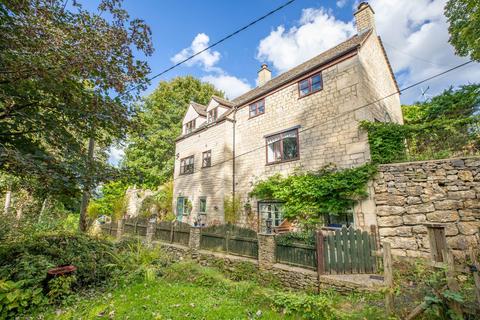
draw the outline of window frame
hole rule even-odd
[[[185,134],[188,134],[192,132],[196,129],[196,119],[194,119],[186,123],[185,124],[184,126]]]
[[[218,118],[218,107],[216,107],[214,108],[209,111],[208,110],[207,117],[207,123],[211,123],[215,122]],[[211,114],[213,113],[215,116],[213,120],[212,119]]]
[[[281,132],[270,135],[264,137],[265,139],[266,164],[267,165],[272,165],[282,163],[299,160],[300,158],[300,151],[299,136],[299,132],[298,127],[290,129]],[[295,131],[296,135],[297,151],[297,155],[295,158],[287,159],[283,159],[283,142],[284,138],[282,136],[280,140],[281,142],[280,147],[280,151],[282,155],[282,160],[270,162],[268,160],[268,141],[267,143],[268,138],[279,135],[283,135],[293,131]]]
[[[207,213],[207,197],[205,196],[200,196],[199,198],[199,202],[198,213],[201,215],[206,215]],[[203,200],[205,203],[205,211],[201,211],[202,206],[201,204]]]
[[[322,71],[321,71],[309,76],[302,79],[297,82],[297,87],[299,98],[300,99],[305,97],[323,90],[323,76]],[[320,84],[321,84],[320,88],[313,91],[312,86],[312,78],[317,77],[315,76],[320,76]],[[303,95],[300,89],[300,84],[306,80],[308,80],[308,84],[309,92]]]
[[[262,215],[266,211],[262,211],[261,207],[265,205],[266,206],[270,205],[275,206],[277,206],[279,215],[280,216],[278,225],[275,225],[277,219],[272,219],[272,229],[276,228],[282,224],[286,219],[284,215],[284,201],[274,200],[262,199],[257,202],[258,222],[258,229],[262,231],[266,231],[266,219],[264,219]],[[274,213],[273,211],[269,213]]]
[[[193,174],[194,172],[194,155],[190,155],[192,156],[185,157],[181,159],[180,160],[180,168],[179,175],[184,175]],[[191,172],[185,172],[185,169],[184,169],[187,165],[182,164],[188,159],[192,158],[190,159],[192,159],[191,168],[192,166]],[[183,172],[182,170],[183,167]]]
[[[261,99],[249,104],[248,107],[249,115],[249,119],[254,118],[258,116],[263,115],[265,112],[265,98]],[[263,103],[263,112],[260,113],[258,110],[259,110],[259,106],[258,108],[259,103]],[[255,105],[255,113],[253,116],[251,110],[251,106],[252,106]]]
[[[211,162],[212,154],[211,149],[203,152],[202,153],[202,168],[206,168],[211,167]],[[205,159],[206,161],[205,155],[207,154],[209,155],[208,159],[209,161],[208,165],[205,165]]]

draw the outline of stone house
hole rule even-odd
[[[362,2],[354,15],[357,29],[357,34],[336,46],[295,67],[288,71],[273,78],[267,66],[263,64],[258,74],[258,87],[230,101],[214,96],[206,107],[194,102],[190,104],[183,120],[183,131],[176,141],[176,156],[174,170],[174,205],[178,219],[191,223],[200,222],[205,225],[224,223],[224,199],[234,199],[240,202],[241,212],[238,222],[260,230],[264,227],[266,218],[271,218],[275,227],[282,222],[282,203],[262,199],[249,199],[248,194],[255,182],[276,173],[288,174],[295,170],[317,170],[331,163],[342,169],[361,165],[370,160],[370,153],[366,133],[358,129],[361,120],[403,123],[397,84],[381,40],[376,31],[373,10],[369,4]],[[376,223],[376,219],[373,200],[367,200],[343,217],[330,217],[330,223],[342,224],[351,223],[360,228]]]

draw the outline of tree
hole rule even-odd
[[[197,79],[188,76],[176,78],[168,82],[161,82],[152,94],[145,99],[138,114],[135,119],[135,130],[130,133],[127,140],[127,146],[122,166],[134,173],[131,182],[150,188],[155,189],[172,177],[173,172],[175,145],[175,140],[181,133],[182,120],[190,101],[194,101],[201,104],[207,104],[213,95],[223,97],[223,93],[215,89],[211,84],[203,83]]]
[[[480,61],[480,0],[449,0],[445,8],[445,14],[449,23],[450,43],[455,47],[457,55],[464,56],[469,56],[473,60]]]
[[[101,0],[96,13],[88,12],[75,0],[69,9],[65,0],[7,0],[0,3],[0,105],[0,170],[22,178],[35,179],[44,193],[62,195],[78,196],[80,188],[91,187],[112,174],[112,170],[105,163],[105,148],[114,141],[123,139],[129,127],[133,109],[128,105],[148,83],[149,68],[146,62],[136,59],[134,55],[135,50],[149,56],[153,51],[149,27],[140,19],[131,19],[118,0]],[[88,139],[94,139],[98,150],[91,164],[88,160]]]

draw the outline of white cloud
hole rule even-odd
[[[338,0],[336,3],[337,7],[342,8],[347,4],[348,0]]]
[[[171,60],[174,64],[184,60],[190,56],[203,50],[207,48],[210,40],[208,36],[204,33],[200,33],[196,35],[189,47],[183,49],[172,57]],[[219,61],[221,56],[219,52],[209,49],[204,52],[187,61],[185,64],[188,66],[192,66],[197,64],[201,66],[206,70],[211,70],[215,64]]]
[[[283,25],[279,26],[265,38],[261,40],[258,48],[257,59],[261,61],[267,61],[273,64],[274,68],[281,72],[285,71],[307,60],[332,47],[356,33],[352,22],[346,23],[335,18],[332,13],[322,8],[317,9],[309,8],[303,10],[298,25],[287,30]]]
[[[208,75],[201,78],[201,80],[212,84],[217,88],[225,92],[227,98],[232,99],[246,92],[251,89],[251,87],[247,80],[234,77],[227,74],[216,74],[214,75]]]
[[[370,3],[374,9],[378,33],[384,42],[386,50],[401,87],[411,84],[452,67],[468,60],[467,58],[456,56],[453,48],[449,43],[448,24],[444,15],[445,0],[388,1],[382,0],[372,0]],[[421,88],[425,89],[429,87],[429,94],[437,94],[450,86],[476,82],[480,79],[480,67],[478,63],[465,68],[454,71],[446,75],[405,92],[402,97],[402,102],[408,103],[421,98]]]
[[[427,0],[405,1],[371,0],[370,3],[375,12],[377,31],[384,42],[386,50],[398,81],[401,87],[411,84],[469,60],[455,55],[453,47],[448,43],[449,36],[447,23],[444,13],[445,0]],[[322,8],[317,9],[309,8],[303,10],[301,18],[298,25],[287,30],[282,24],[260,41],[258,48],[257,59],[261,61],[268,61],[280,72],[285,71],[328,49],[356,33],[353,17],[350,22],[344,22],[335,18],[332,12]],[[409,103],[421,98],[421,87],[425,88],[429,87],[429,94],[437,94],[450,86],[476,82],[480,79],[480,63],[468,66],[468,72],[464,69],[457,70],[447,75],[405,92],[402,96],[402,103]],[[340,7],[347,5],[347,0],[338,0],[336,4]],[[359,1],[355,0],[354,11]]]

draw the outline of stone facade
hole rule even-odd
[[[370,160],[370,153],[366,133],[358,128],[361,120],[403,122],[396,83],[383,47],[375,29],[372,8],[364,9],[365,3],[356,18],[366,20],[359,24],[359,44],[345,51],[341,45],[331,49],[336,54],[319,64],[312,64],[308,61],[252,90],[255,95],[247,93],[229,103],[229,108],[222,109],[223,115],[218,123],[200,128],[192,134],[179,137],[176,146],[174,201],[181,197],[188,197],[193,205],[192,215],[181,219],[192,223],[198,215],[199,197],[205,197],[207,204],[206,225],[224,222],[223,200],[227,196],[234,196],[241,201],[241,208],[248,202],[252,209],[250,214],[242,211],[238,224],[260,230],[258,203],[264,199],[249,199],[248,194],[255,182],[277,173],[289,174],[296,170],[314,171],[332,163],[342,169],[361,165]],[[298,157],[293,161],[267,164],[266,136],[292,129],[298,130]],[[299,81],[320,73],[322,77],[322,89],[306,96],[299,97]],[[355,225],[362,227],[370,224],[375,218],[364,213],[370,211],[368,205],[355,209]],[[180,159],[195,154],[195,170],[193,174],[179,175]],[[212,149],[212,168],[201,168],[201,152]],[[264,100],[264,114],[250,117],[250,104]],[[262,91],[292,71],[299,75],[273,89]],[[371,11],[373,19],[363,17]],[[212,110],[211,102],[205,110]],[[192,115],[187,120],[191,121]]]
[[[429,257],[429,242],[426,223],[439,223],[444,224],[448,244],[457,256],[464,257],[469,245],[479,245],[480,209],[480,157],[466,158],[415,162],[385,165],[380,166],[378,174],[373,183],[378,229],[381,240],[391,242],[392,254],[413,257]]]

